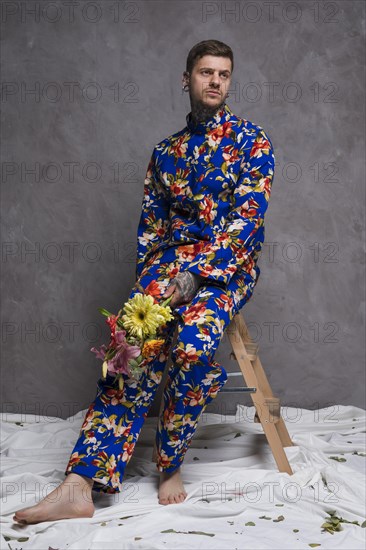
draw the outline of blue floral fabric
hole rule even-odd
[[[106,380],[99,379],[96,397],[87,412],[76,443],[64,474],[73,472],[95,479],[93,490],[113,493],[121,491],[125,469],[132,455],[142,427],[162,378],[176,327],[177,339],[171,351],[172,360],[163,394],[163,409],[158,421],[156,437],[158,471],[172,472],[181,465],[203,411],[216,396],[227,380],[226,369],[213,359],[225,330],[233,317],[251,297],[260,272],[256,264],[264,237],[264,214],[267,208],[274,168],[273,147],[264,131],[251,123],[235,116],[226,104],[212,119],[194,126],[188,114],[186,128],[156,146],[147,171],[141,217],[138,227],[136,281],[129,298],[138,292],[137,282],[159,302],[169,283],[180,271],[188,270],[203,276],[204,280],[191,302],[174,307],[174,320],[166,324],[159,336],[165,338],[165,344],[157,358],[151,362],[138,382],[125,378],[124,388],[120,390],[114,378],[108,375]]]
[[[192,123],[191,112],[186,119],[187,124],[184,129],[167,138],[155,146],[148,168],[144,186],[142,213],[138,228],[137,267],[136,276],[140,274],[143,267],[157,250],[188,243],[196,245],[197,253],[188,265],[187,270],[219,283],[227,284],[237,271],[246,271],[257,281],[260,273],[257,263],[264,239],[264,218],[268,205],[274,173],[275,161],[271,140],[262,128],[233,114],[228,105],[224,105],[210,120],[196,124]]]

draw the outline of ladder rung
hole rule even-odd
[[[227,373],[228,378],[229,377],[242,376],[243,376],[242,372],[237,372],[233,373]]]
[[[219,393],[228,392],[246,392],[255,393],[257,389],[254,387],[243,387],[229,388],[225,388],[225,387],[221,389]]]
[[[255,360],[257,356],[253,354],[248,353],[247,356],[250,361],[254,361]],[[237,360],[236,356],[234,352],[231,352],[230,355],[230,359],[233,360]]]
[[[245,345],[245,349],[248,357],[250,361],[254,361],[257,357],[259,348],[258,344],[251,343],[247,343],[243,345]],[[232,360],[236,360],[236,355],[233,350],[232,352],[231,350],[230,357]]]

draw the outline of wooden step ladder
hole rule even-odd
[[[226,330],[232,347],[231,357],[237,361],[241,372],[228,373],[228,377],[243,376],[246,386],[230,388],[223,387],[219,393],[245,392],[250,394],[256,410],[254,422],[261,423],[275,460],[279,471],[294,475],[283,447],[294,446],[281,415],[280,399],[274,396],[258,355],[259,345],[253,342],[250,336],[242,314],[239,310],[234,316]],[[151,461],[156,462],[157,457],[155,440]],[[163,409],[163,398],[160,405],[160,415]]]

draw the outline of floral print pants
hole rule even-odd
[[[130,380],[124,375],[124,386],[121,391],[113,376],[107,375],[106,379],[99,378],[95,400],[90,405],[65,471],[65,476],[72,472],[94,479],[93,491],[109,493],[120,492],[126,467],[132,455],[142,427],[162,378],[176,328],[178,323],[177,341],[171,351],[172,363],[169,370],[163,394],[164,407],[158,421],[156,437],[158,471],[172,472],[180,466],[194,434],[201,415],[207,406],[216,396],[227,380],[227,374],[224,368],[213,359],[224,332],[234,315],[251,298],[256,282],[248,273],[241,271],[234,274],[227,286],[217,285],[211,281],[201,286],[190,303],[173,308],[174,319],[165,325],[164,333],[165,344],[157,358],[150,363],[138,382]],[[159,251],[145,264],[138,281],[147,292],[160,300],[170,280],[190,263],[189,254],[191,245],[186,244]],[[140,291],[134,286],[129,297]]]

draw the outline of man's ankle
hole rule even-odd
[[[159,472],[162,474],[168,475],[172,475],[178,472],[180,472],[180,466],[174,470],[170,472],[165,471]]]
[[[71,473],[67,476],[65,481],[67,481],[71,483],[80,483],[85,486],[92,487],[94,483],[93,479],[83,475],[75,473]]]

